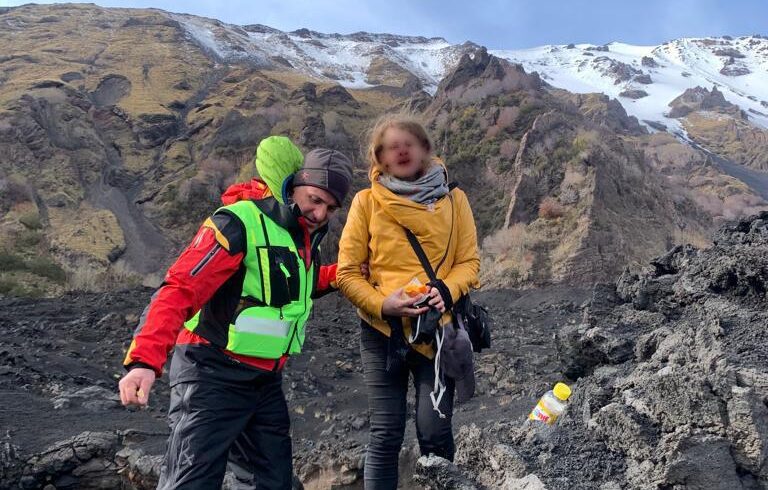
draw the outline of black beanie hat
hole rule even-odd
[[[331,193],[337,201],[337,205],[341,205],[350,188],[352,177],[352,162],[342,153],[332,149],[314,149],[305,155],[303,167],[296,172],[293,181],[293,186],[309,185],[323,189]]]

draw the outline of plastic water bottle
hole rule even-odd
[[[528,417],[531,420],[537,420],[550,425],[554,424],[556,420],[564,411],[566,407],[567,401],[571,394],[571,390],[569,386],[563,383],[557,383],[554,388],[543,395]]]

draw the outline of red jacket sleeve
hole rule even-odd
[[[178,334],[184,323],[195,315],[225,281],[239,269],[243,257],[242,248],[231,243],[232,233],[226,233],[226,228],[232,229],[236,227],[221,225],[236,219],[228,216],[218,219],[219,215],[209,218],[200,229],[193,240],[167,272],[163,285],[153,297],[138,328],[124,361],[124,366],[138,365],[152,368],[160,377],[168,354],[174,345]],[[241,226],[238,221],[237,230]]]
[[[312,298],[318,298],[335,291],[339,289],[336,282],[336,277],[337,263],[326,265],[320,265],[318,275],[318,281],[315,287],[315,291]]]

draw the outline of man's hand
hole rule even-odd
[[[404,295],[404,289],[400,288],[385,298],[382,308],[382,313],[384,316],[405,317],[417,317],[421,314],[426,312],[429,308],[425,306],[420,308],[412,306],[423,298],[416,297],[409,297]]]
[[[136,367],[123,376],[119,383],[119,391],[122,404],[126,406],[131,405],[147,406],[149,395],[152,386],[156,378],[155,372],[151,369]]]

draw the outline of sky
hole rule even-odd
[[[96,4],[107,7],[152,7],[173,12],[187,13],[214,18],[233,24],[263,24],[285,31],[306,28],[324,33],[381,32],[443,38],[452,43],[471,41],[493,49],[518,49],[549,44],[585,43],[600,44],[616,41],[639,45],[656,45],[675,38],[730,35],[735,36],[755,34],[768,35],[768,0],[474,0],[284,0],[96,0]],[[0,6],[14,6],[30,2],[12,0],[0,0]],[[34,3],[62,3],[43,0]]]

